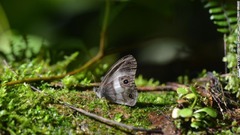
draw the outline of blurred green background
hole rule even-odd
[[[108,56],[116,58],[112,62],[121,56],[128,54],[133,54],[136,58],[138,62],[138,69],[137,73],[149,78],[153,77],[163,82],[176,80],[177,76],[186,74],[194,77],[204,69],[217,71],[223,74],[224,70],[224,63],[222,62],[223,52],[223,36],[216,31],[216,27],[211,21],[207,9],[203,9],[203,3],[197,0],[193,1],[189,0],[166,0],[168,1],[154,0],[149,1],[143,0],[111,0],[110,15],[109,24],[107,34],[107,45],[105,49],[108,54],[116,54]],[[82,64],[96,54],[98,49],[101,28],[105,5],[105,0],[7,0],[1,0],[0,22],[0,44],[1,57],[4,58],[21,61],[22,57],[15,59],[9,57],[10,51],[15,51],[16,53],[21,52],[21,42],[29,42],[29,47],[36,53],[26,55],[33,58],[37,55],[43,55],[44,58],[50,58],[52,63],[62,59],[65,55],[69,55],[77,51],[80,53],[79,58],[75,63]],[[16,49],[9,49],[14,45]]]

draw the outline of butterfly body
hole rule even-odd
[[[137,67],[137,63],[135,58],[131,55],[127,55],[122,58],[113,65],[107,73],[103,79],[99,87],[99,88],[94,89],[98,97],[102,98],[103,97],[112,102],[115,103],[131,106],[134,106],[136,103],[138,94],[135,83],[135,76]]]

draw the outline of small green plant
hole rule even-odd
[[[143,78],[143,77],[144,76],[140,75],[136,78],[135,82],[137,86],[157,86],[161,83],[158,81],[156,81],[152,78],[148,80]]]
[[[225,57],[223,57],[223,61],[227,63],[227,68],[229,69],[230,73],[230,74],[224,77],[224,81],[226,82],[225,90],[227,90],[236,95],[237,98],[240,98],[240,81],[238,77],[237,66],[237,59],[236,46],[237,46],[235,42],[237,39],[237,32],[235,31],[234,33],[228,36],[224,37],[227,45],[227,53]]]
[[[177,119],[181,120],[176,122],[180,122],[176,124],[179,125],[179,128],[184,128],[185,130],[196,129],[203,129],[209,127],[214,126],[215,122],[217,122],[213,120],[217,117],[217,110],[209,106],[204,106],[203,104],[202,97],[197,93],[196,89],[192,86],[189,88],[178,88],[177,91],[178,97],[178,101],[181,102],[179,105],[179,107],[175,107],[172,112],[172,117],[176,119]]]
[[[236,16],[237,16],[236,2],[229,2],[213,0],[214,1],[209,1],[203,0],[204,6],[206,8],[209,10],[210,18],[213,22],[218,28],[216,29],[220,32],[224,34],[224,39],[225,51],[225,56],[223,57],[223,61],[228,64],[226,68],[228,68],[230,74],[224,77],[224,81],[226,82],[226,85],[224,89],[229,91],[234,94],[236,94],[237,99],[238,98],[240,97],[240,82],[238,77],[237,66],[237,46],[237,42],[236,44],[238,34],[237,27],[237,20]]]

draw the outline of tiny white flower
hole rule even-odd
[[[180,109],[176,107],[175,107],[172,112],[172,118],[178,118],[179,117],[179,113],[178,113]]]

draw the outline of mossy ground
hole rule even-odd
[[[1,105],[0,103],[1,111],[0,115],[1,119],[1,123],[0,126],[2,134],[8,133],[15,134],[70,134],[68,133],[75,134],[87,133],[92,134],[96,133],[103,134],[119,133],[120,134],[125,133],[124,131],[104,124],[86,116],[56,102],[60,100],[71,104],[77,107],[106,118],[138,127],[153,128],[153,126],[148,116],[153,113],[162,115],[168,106],[175,103],[175,93],[140,93],[136,106],[132,107],[114,104],[110,103],[104,99],[99,99],[92,90],[81,91],[74,89],[60,89],[48,87],[41,89],[44,92],[33,91],[28,85],[20,84],[19,85],[8,87],[1,87],[0,91],[1,93]]]

